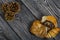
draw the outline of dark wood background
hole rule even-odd
[[[58,28],[60,25],[59,26],[60,20],[60,0],[8,0],[9,2],[12,1],[16,1],[20,3],[21,5],[21,11],[17,14],[15,16],[15,20],[13,21],[6,21],[3,16],[3,14],[0,10],[0,40],[60,40],[60,34],[59,34],[54,38],[47,39],[39,38],[33,35],[29,32],[29,28],[30,28],[33,21],[39,19],[40,20],[42,16],[47,15],[52,15],[56,17],[58,22]],[[7,1],[5,0],[0,0],[0,4],[4,3],[5,2]]]

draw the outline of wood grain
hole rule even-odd
[[[59,37],[60,37],[60,35],[53,39],[52,37],[51,39],[45,39],[45,38],[43,39],[43,38],[39,38],[31,34],[29,31],[29,28],[30,28],[33,21],[38,19],[40,20],[42,16],[44,16],[44,15],[52,15],[55,16],[58,20],[59,22],[60,16],[59,17],[60,13],[59,13],[57,6],[55,5],[55,3],[57,4],[59,4],[58,6],[60,6],[60,4],[55,2],[56,0],[54,0],[52,1],[52,0],[46,0],[44,1],[44,0],[39,0],[37,1],[37,0],[13,0],[13,1],[16,1],[19,2],[21,5],[23,7],[21,8],[21,12],[19,12],[18,14],[15,15],[15,20],[14,21],[7,21],[4,19],[3,14],[1,13],[1,16],[0,16],[0,26],[1,26],[1,30],[3,31],[1,33],[3,32],[4,35],[2,35],[4,37],[2,38],[3,40],[57,40],[58,39],[59,40],[60,39]],[[5,1],[4,0],[3,1],[0,1],[0,3]],[[9,1],[10,2],[10,0]],[[55,1],[53,2],[53,1]],[[12,1],[12,0],[11,1]],[[54,3],[55,2],[55,3]],[[53,5],[54,5],[54,6]],[[0,12],[1,12],[1,11]]]

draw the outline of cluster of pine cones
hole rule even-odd
[[[7,21],[9,21],[14,20],[15,16],[16,13],[17,15],[17,11],[18,13],[21,9],[19,8],[21,8],[19,3],[17,2],[9,2],[7,3],[3,3],[2,6],[2,11],[4,12],[4,16]]]

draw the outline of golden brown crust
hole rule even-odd
[[[30,32],[38,37],[45,38],[52,38],[56,37],[59,32],[60,32],[60,28],[56,27],[57,24],[56,18],[55,20],[53,16],[51,19],[51,16],[47,16],[48,19],[46,20],[53,22],[51,23],[56,24],[54,27],[49,27],[45,25],[42,23],[40,22],[42,21],[36,20],[34,21],[30,29]],[[50,25],[49,22],[46,24]],[[49,17],[50,17],[50,18],[49,19]],[[53,19],[52,20],[52,18],[53,18]],[[55,21],[55,22],[54,23],[54,21]]]
[[[46,34],[46,30],[44,26],[41,24],[39,20],[35,20],[37,21],[34,21],[32,27],[30,28],[30,32],[39,37],[44,38],[45,34]]]
[[[42,16],[46,18],[44,19],[50,21],[53,23],[54,23],[55,27],[57,27],[57,19],[53,16]]]
[[[60,28],[56,28],[58,27],[54,28],[47,33],[46,38],[52,38],[56,37],[59,32],[60,32]],[[49,35],[50,35],[50,36],[49,37]]]

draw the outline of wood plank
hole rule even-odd
[[[2,19],[1,15],[0,18],[0,26],[2,27],[3,33],[8,40],[18,40],[16,39],[20,40],[20,39],[16,34],[10,27],[4,20],[5,19]]]

